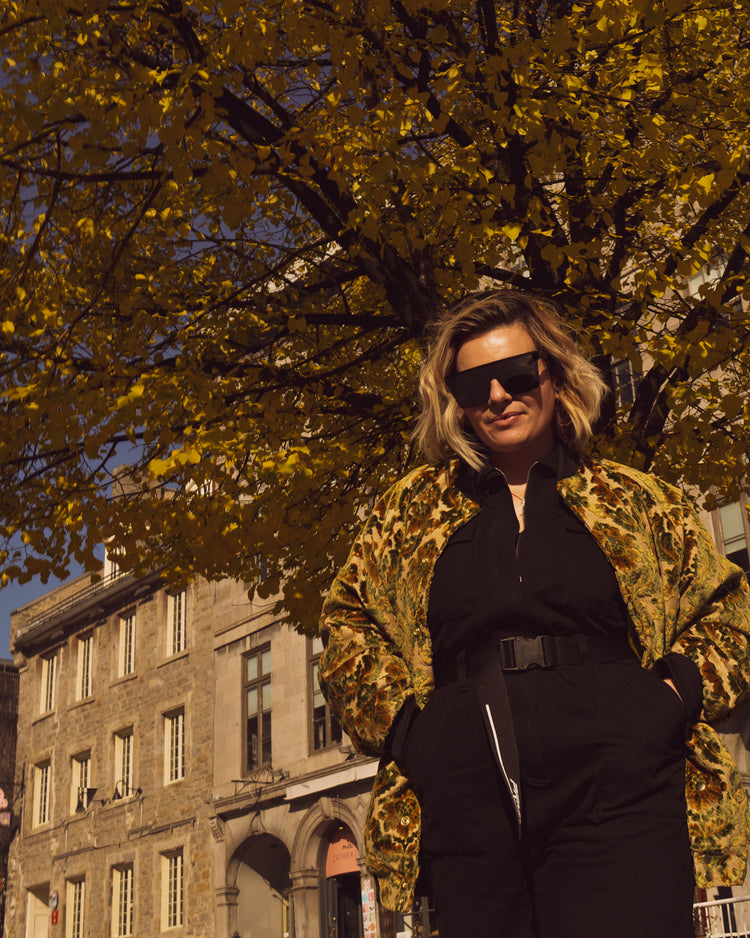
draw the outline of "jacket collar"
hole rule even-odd
[[[460,490],[469,497],[476,501],[483,495],[496,491],[506,483],[503,473],[489,463],[485,463],[480,469],[474,469],[461,459],[457,469],[457,483]],[[567,478],[576,474],[581,464],[581,460],[569,452],[562,444],[558,444],[548,456],[534,464],[531,469],[541,472],[557,481]]]

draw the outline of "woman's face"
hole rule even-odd
[[[536,461],[547,456],[555,446],[554,418],[555,392],[546,363],[540,358],[535,366],[539,371],[539,386],[529,390],[514,391],[513,381],[508,378],[509,389],[504,387],[498,377],[487,379],[487,401],[463,408],[465,416],[479,438],[488,448],[494,465],[500,468],[511,464],[528,463],[528,468]],[[456,371],[461,372],[491,363],[536,351],[536,346],[524,326],[519,323],[494,327],[490,331],[469,338],[459,348],[456,360]],[[502,364],[497,371],[503,372]]]

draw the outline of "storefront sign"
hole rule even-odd
[[[359,872],[360,868],[358,863],[359,853],[350,830],[342,827],[331,839],[326,858],[326,877],[329,878],[351,872]]]
[[[377,933],[376,914],[375,884],[372,876],[368,875],[363,875],[361,879],[362,893],[362,905],[363,927],[364,938],[375,938]]]

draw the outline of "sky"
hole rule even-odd
[[[46,584],[42,584],[38,576],[30,582],[22,585],[12,584],[0,590],[0,658],[11,658],[9,647],[10,629],[10,615],[12,611],[41,596],[58,586],[61,581],[51,577]],[[70,579],[80,575],[80,569],[71,569]]]

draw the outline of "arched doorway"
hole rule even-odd
[[[332,831],[329,837],[325,854],[325,863],[322,871],[324,882],[322,891],[324,931],[325,938],[363,938],[363,926],[359,854],[355,838],[350,828],[343,824],[338,824]]]
[[[289,853],[283,842],[269,833],[261,833],[250,837],[236,853],[237,867],[236,886],[239,890],[237,901],[237,930],[241,936],[251,936],[255,938],[288,938],[292,931],[289,919],[289,905],[288,896],[291,883],[289,876],[290,858]]]

